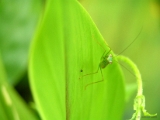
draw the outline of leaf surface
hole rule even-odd
[[[43,119],[46,120],[52,119],[59,120],[106,120],[104,119],[113,120],[117,120],[121,119],[123,113],[124,103],[124,90],[123,79],[121,71],[118,65],[114,62],[102,70],[105,81],[94,84],[88,86],[85,91],[85,86],[90,83],[102,80],[102,76],[100,71],[96,74],[86,76],[79,79],[82,76],[86,74],[95,72],[97,70],[102,56],[105,51],[109,51],[109,48],[106,44],[90,17],[80,4],[76,1],[72,0],[68,1],[64,0],[49,0],[46,5],[45,12],[43,19],[38,29],[34,39],[30,53],[29,71],[31,87],[40,113]]]

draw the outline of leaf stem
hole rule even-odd
[[[135,107],[133,107],[136,112],[133,114],[131,119],[129,120],[140,120],[141,118],[141,112],[143,112],[144,116],[153,117],[157,116],[157,114],[152,114],[154,115],[149,114],[145,109],[145,96],[143,94],[143,89],[142,80],[140,72],[135,64],[128,58],[124,56],[118,56],[118,58],[117,56],[118,60],[122,61],[128,64],[133,71],[136,77],[137,81],[138,88],[136,97],[135,97],[134,101],[134,105],[133,106]]]

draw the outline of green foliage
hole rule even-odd
[[[135,111],[135,112],[130,120],[140,120],[142,116],[141,113],[142,111],[144,116],[142,117],[155,117],[158,115],[156,114],[149,114],[145,108],[145,96],[143,94],[143,89],[142,80],[140,72],[137,67],[129,58],[122,56],[118,56],[118,60],[121,61],[122,61],[128,64],[134,73],[135,76],[137,80],[137,84],[138,88],[137,90],[137,94],[135,98],[133,107]]]
[[[5,70],[3,66],[3,64],[1,60],[1,55],[0,57],[0,116],[1,120],[38,120],[38,118],[30,109],[24,102],[17,93],[14,89],[14,88],[10,86],[7,82],[6,77]]]
[[[124,54],[131,57],[141,71],[144,85],[144,93],[147,100],[147,108],[151,113],[155,113],[159,110],[158,102],[160,97],[156,89],[159,81],[159,67],[156,66],[159,64],[159,38],[159,22],[160,18],[159,13],[159,2],[153,1],[130,1],[120,0],[119,2],[106,0],[79,0],[85,9],[76,0],[50,0],[44,1],[35,0],[11,1],[1,0],[0,5],[0,54],[2,55],[0,59],[0,119],[5,120],[11,119],[30,120],[35,120],[40,119],[39,116],[44,120],[105,120],[114,120],[129,119],[133,113],[132,107],[136,88],[135,79],[126,69],[125,76],[127,83],[126,95],[124,92],[124,79],[119,66],[116,61],[116,57],[113,58],[113,64],[109,64],[105,69],[102,69],[103,77],[100,71],[95,74],[84,76],[83,75],[96,72],[98,68],[103,53],[110,50],[108,46],[103,38],[104,37],[112,48],[114,52],[120,53],[136,36],[139,32],[141,27],[143,26],[142,32],[135,43],[124,52]],[[137,111],[142,110],[144,113],[149,115],[144,108],[144,96],[136,97],[134,106]],[[41,18],[36,32],[34,32],[38,19],[39,14],[41,14]],[[32,87],[31,88],[35,102],[32,101],[32,96],[29,92],[28,87]],[[26,84],[28,79],[26,76],[28,69],[30,84]],[[28,59],[28,51],[30,48],[29,60],[29,70],[27,65]],[[30,42],[34,34],[32,46],[30,47]],[[136,101],[142,101],[142,104],[136,104]],[[135,83],[130,84],[133,78]],[[87,12],[92,16],[93,20],[91,19]],[[98,30],[93,22],[95,20]],[[97,82],[103,79],[104,77],[104,82]],[[124,107],[124,103],[127,108],[125,111]],[[112,51],[111,55],[116,56]],[[128,63],[123,60],[123,64]],[[103,35],[102,38],[99,29]],[[41,7],[43,2],[44,8]],[[155,91],[152,95],[153,88]],[[30,110],[31,106],[34,111]],[[130,68],[130,65],[125,68]],[[90,85],[86,87],[89,83]]]
[[[4,65],[6,69],[7,79],[8,80],[10,84],[16,85],[25,72],[27,67],[28,51],[30,43],[30,41],[34,32],[35,26],[37,24],[37,20],[40,12],[41,6],[41,2],[36,0],[22,0],[24,1],[19,0],[13,1],[1,0],[0,5],[0,48]]]
[[[124,105],[124,91],[123,80],[120,69],[116,63],[114,63],[103,70],[104,78],[104,82],[99,83],[88,86],[86,90],[84,89],[86,84],[97,81],[103,79],[100,73],[84,77],[81,79],[79,79],[82,75],[96,71],[98,67],[101,57],[105,50],[109,50],[97,29],[87,13],[77,1],[65,1],[61,2],[57,0],[52,0],[47,2],[46,9],[44,16],[33,43],[30,53],[30,60],[29,64],[30,80],[31,86],[38,109],[44,120],[54,119],[61,120],[66,119],[75,120],[80,120],[115,119],[121,119],[123,111]]]
[[[40,11],[41,7],[41,2],[36,0],[25,0],[11,1],[1,0],[0,5],[0,119],[3,120],[37,120],[39,119],[33,110],[31,110],[30,106],[26,104],[26,103],[13,87],[13,85],[16,85],[21,79],[26,71],[27,67],[27,61],[29,45],[35,28]]]

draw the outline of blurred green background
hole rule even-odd
[[[31,98],[30,94],[30,90],[29,88],[27,72],[28,62],[28,54],[31,41],[35,31],[37,25],[40,18],[40,16],[43,12],[44,1],[40,0],[22,0],[24,1],[18,0],[11,1],[9,0],[1,0],[0,3],[0,55],[5,67],[6,73],[7,78],[9,83],[14,86],[25,99],[25,100],[29,102]]]
[[[159,103],[160,97],[159,93],[160,87],[160,79],[159,75],[160,71],[160,53],[159,55],[160,47],[160,0],[121,0],[117,1],[113,0],[80,0],[80,2],[88,12],[91,16],[93,20],[96,24],[102,35],[114,52],[118,54],[130,44],[138,34],[143,26],[142,32],[136,41],[124,52],[122,54],[128,57],[135,62],[139,69],[141,73],[143,81],[144,90],[144,94],[146,98],[146,109],[151,113],[157,113],[160,111],[160,107]],[[17,90],[27,103],[31,102],[32,98],[29,87],[27,73],[28,57],[29,47],[35,31],[36,27],[45,7],[45,0],[23,0],[23,2],[19,0],[12,1],[2,0],[0,2],[0,53],[7,73],[8,81]],[[136,94],[136,89],[131,98],[126,101],[126,108],[124,112],[124,118],[130,118],[133,112],[133,100]],[[126,78],[126,86],[133,87],[136,83],[135,78],[128,71],[124,69],[124,73]]]

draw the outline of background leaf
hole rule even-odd
[[[44,120],[53,119],[61,120],[65,119],[74,120],[89,120],[106,119],[115,120],[121,119],[123,111],[124,103],[124,91],[123,80],[121,72],[117,64],[114,63],[103,70],[104,78],[104,82],[88,86],[86,90],[84,89],[87,84],[92,82],[98,81],[102,79],[101,73],[96,74],[85,77],[83,79],[79,79],[82,75],[96,71],[100,61],[100,59],[105,50],[109,50],[100,34],[87,13],[86,12],[77,1],[66,1],[48,0],[45,9],[45,13],[34,40],[33,45],[30,52],[30,59],[29,66],[30,80],[31,86],[36,103],[39,111],[41,115]]]
[[[1,56],[0,58],[0,116],[1,120],[37,120],[39,119],[37,115],[32,111],[31,110],[22,99],[17,93],[14,89],[14,88],[9,85],[7,80],[6,79],[5,68],[4,70],[3,64],[1,60]]]
[[[7,81],[8,79],[10,84],[16,85],[19,80],[21,80],[21,79],[26,71],[27,65],[28,55],[28,51],[30,43],[35,27],[37,23],[40,12],[41,12],[42,2],[41,0],[26,0],[20,1],[22,0],[11,1],[1,0],[0,5],[0,48],[2,55],[2,60],[4,61],[4,65],[6,69],[7,75]]]

